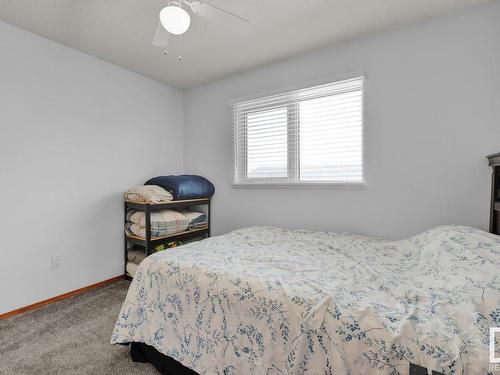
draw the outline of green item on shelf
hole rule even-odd
[[[163,251],[169,248],[173,248],[182,245],[182,242],[178,241],[174,241],[167,243],[165,247],[165,244],[161,244],[154,248],[156,252]]]

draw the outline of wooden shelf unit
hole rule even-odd
[[[181,200],[175,200],[156,204],[125,200],[124,203],[124,227],[127,223],[127,214],[128,210],[144,211],[145,215],[145,228],[146,238],[127,233],[124,229],[124,239],[125,273],[126,277],[130,278],[126,270],[127,260],[127,253],[129,249],[129,244],[136,245],[144,248],[147,256],[154,252],[154,248],[161,244],[166,244],[173,241],[179,241],[201,237],[210,237],[210,224],[211,220],[210,211],[211,198],[202,198],[201,199]],[[176,210],[195,206],[206,206],[207,214],[207,226],[184,231],[165,236],[157,237],[151,237],[151,223],[150,216],[151,212],[169,209]]]
[[[492,175],[491,199],[490,212],[490,232],[495,234],[500,235],[500,153],[498,153],[487,156],[488,161],[493,170]]]

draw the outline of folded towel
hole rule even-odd
[[[132,249],[127,251],[127,260],[138,265],[139,264],[145,259],[146,255],[144,250],[138,250]]]
[[[152,185],[146,186],[134,186],[127,190],[124,194],[124,199],[127,200],[145,203],[158,203],[165,202],[173,200],[173,196],[167,191],[160,186]]]
[[[208,222],[206,221],[204,222],[195,223],[191,225],[190,224],[189,230],[197,229],[206,227],[208,226]]]
[[[213,196],[215,192],[215,188],[213,184],[205,178],[197,175],[182,175],[178,176],[159,176],[151,179],[146,182],[145,185],[157,185],[163,188],[172,194],[174,200],[194,199],[199,198],[204,198]]]
[[[130,276],[134,277],[137,270],[138,266],[137,264],[131,262],[127,262],[126,267],[126,271]]]
[[[189,223],[189,228],[191,229],[203,227],[207,225],[208,223],[207,218],[207,214],[200,212],[196,212],[190,211],[184,210],[186,211],[180,211],[180,213],[186,217],[188,219]]]

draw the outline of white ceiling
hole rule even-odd
[[[151,78],[182,89],[193,87],[331,43],[399,27],[462,8],[486,2],[488,0],[206,0],[250,19],[252,23],[250,33],[238,33],[234,25],[219,25],[200,17],[192,17],[191,29],[179,39],[175,40],[169,55],[165,56],[162,49],[152,46],[151,42],[158,20],[158,12],[169,0],[0,0],[0,20],[87,53]],[[182,61],[178,61],[176,54],[182,54]]]

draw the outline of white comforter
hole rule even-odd
[[[490,327],[500,327],[500,238],[472,228],[457,226],[442,226],[402,241],[390,241],[349,234],[297,231],[266,227],[244,229],[153,255],[142,262],[132,283],[112,335],[112,343],[145,342],[201,374],[354,374],[408,374],[408,361],[449,374],[487,374],[489,366],[488,349]]]

